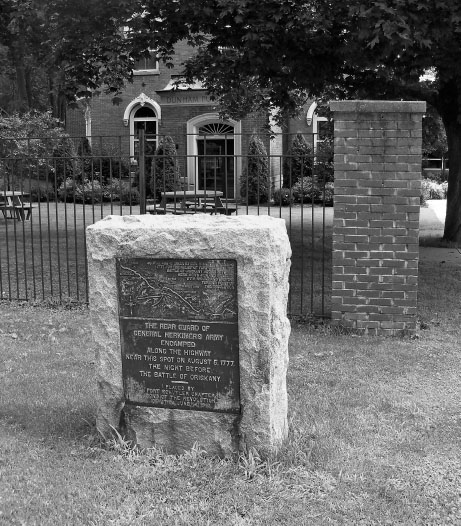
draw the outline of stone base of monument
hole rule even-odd
[[[248,216],[230,217],[198,214],[190,216],[110,216],[87,228],[87,238],[90,288],[90,306],[98,369],[97,429],[107,438],[111,437],[114,429],[141,448],[158,447],[175,454],[189,450],[196,445],[211,455],[227,456],[255,447],[263,456],[280,446],[287,434],[287,403],[286,380],[290,326],[286,314],[291,251],[284,221],[266,216]]]

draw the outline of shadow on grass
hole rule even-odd
[[[425,234],[421,235],[419,241],[419,245],[423,247],[446,248],[459,248],[461,251],[461,244],[449,241],[443,239],[443,234],[437,233],[432,234]]]
[[[57,439],[74,440],[87,434],[94,419],[95,407],[94,351],[87,309],[64,310],[63,308],[52,310],[25,304],[2,302],[0,308],[2,318],[0,336],[0,356],[3,367],[2,382],[2,391],[0,395],[0,419],[24,431],[32,438],[53,441]]]

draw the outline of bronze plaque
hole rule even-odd
[[[239,357],[236,261],[225,259],[171,259],[119,258],[116,265],[119,302],[119,317],[121,336],[123,382],[126,402],[130,404],[158,407],[233,413],[240,413],[239,380]]]

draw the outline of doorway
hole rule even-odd
[[[187,122],[188,182],[190,188],[212,192],[217,191],[222,192],[224,198],[235,199],[241,173],[241,122],[231,120],[221,121],[217,113],[207,113],[195,117]]]
[[[222,191],[225,198],[235,198],[234,142],[233,136],[217,137],[209,137],[205,135],[197,137],[197,159],[198,163],[197,176],[197,186],[199,190]]]

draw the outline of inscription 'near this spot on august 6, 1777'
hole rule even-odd
[[[116,262],[121,340],[123,379],[126,403],[131,404],[166,408],[235,413],[240,413],[240,398],[237,287],[237,265],[235,260],[221,259],[196,260],[186,259],[119,258]]]

